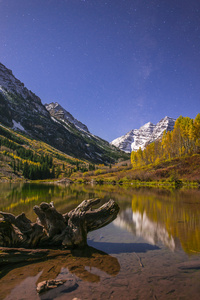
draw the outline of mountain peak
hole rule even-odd
[[[68,124],[69,122],[75,126],[78,130],[84,131],[89,133],[89,131],[86,125],[76,119],[67,111],[57,102],[52,102],[48,104],[45,104],[46,109],[48,110],[52,117],[53,117],[60,120],[61,121]]]
[[[146,127],[147,128],[152,126],[154,124],[150,122],[148,122],[145,124],[141,127],[139,127],[142,128],[142,127],[145,128]]]
[[[25,99],[32,98],[34,98],[34,101],[41,105],[41,101],[40,98],[33,93],[24,86],[24,83],[23,83],[14,76],[12,71],[4,66],[1,62],[0,65],[0,92],[5,95],[9,93],[15,94],[19,95]]]
[[[155,126],[153,123],[149,122],[145,124],[139,128],[140,131],[145,130],[151,132],[152,132]]]
[[[162,137],[164,130],[169,131],[173,130],[175,122],[175,119],[174,119],[167,116],[162,119],[155,125],[153,123],[149,122],[145,124],[138,129],[134,129],[130,131],[126,134],[112,141],[111,144],[128,153],[132,151],[136,151],[140,148],[143,150],[147,144],[151,143],[158,139]]]

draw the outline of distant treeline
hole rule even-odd
[[[30,163],[26,162],[23,165],[23,176],[26,178],[33,180],[40,179],[44,179],[55,178],[56,173],[55,172],[55,166],[46,162],[45,160],[47,157],[46,155],[44,158],[44,161],[38,165],[28,164]]]
[[[10,164],[13,169],[14,173],[19,172],[21,171],[24,178],[31,179],[31,180],[38,179],[42,179],[55,178],[57,174],[59,176],[60,172],[59,175],[56,169],[55,171],[55,166],[53,165],[53,161],[51,156],[45,155],[38,156],[37,162],[31,161],[31,157],[34,157],[33,153],[30,153],[30,156],[26,156],[26,158],[20,156],[20,154],[17,156],[14,154],[10,152],[4,150],[3,153],[5,156],[9,156],[12,160]]]
[[[200,152],[200,114],[197,114],[196,118],[192,119],[188,117],[183,117],[181,116],[176,120],[173,131],[164,132],[162,139],[156,141],[150,144],[142,151],[141,148],[137,151],[131,153],[131,162],[134,167],[139,167],[150,164],[155,164],[165,160],[171,159],[179,157],[186,155],[191,155]]]

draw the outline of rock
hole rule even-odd
[[[39,294],[43,293],[51,289],[53,289],[65,283],[67,281],[65,280],[45,280],[47,281],[43,281],[39,283],[38,284],[36,289]]]
[[[73,181],[71,179],[67,178],[63,178],[60,180],[56,182],[59,184],[64,184],[68,185],[69,184],[73,184]]]
[[[75,278],[72,278],[64,280],[62,279],[49,280],[43,281],[39,283],[38,284],[36,289],[38,294],[40,295],[40,299],[43,300],[55,299],[60,293],[63,294],[69,293],[78,288],[78,285]]]

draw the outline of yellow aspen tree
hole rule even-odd
[[[142,166],[144,164],[143,157],[143,152],[140,147],[139,150],[137,152],[138,162],[139,166]]]
[[[200,150],[200,113],[198,113],[194,121],[194,134],[195,142],[196,152],[199,152]]]
[[[135,166],[136,168],[138,164],[137,153],[134,151],[132,151],[131,154],[131,163],[134,169]]]

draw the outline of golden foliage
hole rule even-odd
[[[140,149],[137,151],[131,153],[131,162],[134,167],[141,167],[145,165],[154,164],[160,163],[161,161],[169,159],[177,158],[185,155],[198,153],[200,150],[200,114],[198,114],[194,120],[188,117],[184,117],[180,116],[176,121],[173,131],[169,132],[164,132],[162,139],[154,142],[148,145],[143,151]]]

